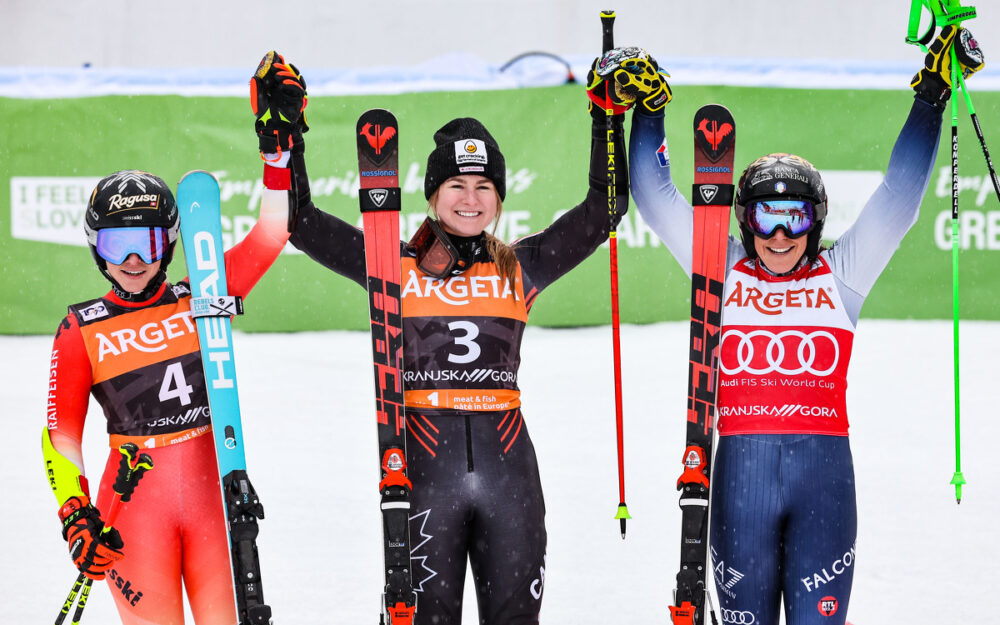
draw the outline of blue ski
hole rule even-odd
[[[196,321],[227,520],[238,622],[242,625],[268,625],[271,621],[271,608],[264,603],[260,577],[260,567],[255,540],[258,532],[257,519],[264,519],[263,508],[247,476],[232,340],[231,316],[242,313],[242,300],[228,295],[222,241],[219,186],[217,180],[207,171],[191,171],[182,178],[178,186],[177,199],[180,215],[180,227],[191,291],[191,312]]]

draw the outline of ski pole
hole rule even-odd
[[[958,171],[958,107],[957,80],[959,75],[957,58],[953,44],[951,52],[952,60],[951,74],[952,80],[951,109],[951,146],[952,164],[951,168],[952,186],[952,234],[953,330],[954,405],[955,423],[955,454],[956,468],[950,483],[955,486],[956,503],[961,504],[962,486],[966,481],[961,470],[960,429],[960,401],[959,310],[959,251],[960,247],[958,201],[959,186]]]
[[[958,204],[959,181],[958,172],[958,88],[962,92],[985,157],[995,191],[1000,200],[1000,186],[969,94],[960,70],[955,45],[957,39],[953,39],[951,50],[951,99],[952,169],[952,246],[954,398],[955,424],[955,471],[950,483],[955,486],[956,503],[961,504],[962,486],[967,483],[961,469],[959,325],[959,252],[960,246]],[[918,46],[927,54],[926,44],[932,39],[936,25],[944,26],[953,25],[959,30],[962,22],[977,17],[976,7],[962,7],[959,0],[912,0],[906,42]],[[929,29],[923,36],[917,36],[922,6],[927,6],[932,14]]]
[[[109,510],[107,520],[101,532],[102,536],[111,530],[120,511],[122,502],[128,502],[136,486],[145,471],[153,468],[152,458],[147,454],[143,453],[136,456],[139,447],[133,443],[125,443],[119,447],[119,451],[122,455],[116,480],[113,486],[114,495]],[[74,625],[79,623],[88,599],[93,580],[80,572],[56,620],[54,625],[61,625],[72,607],[78,593],[80,598],[72,621]]]
[[[623,411],[622,406],[620,328],[618,286],[617,219],[615,147],[615,126],[610,79],[605,79],[606,140],[607,150],[607,181],[609,220],[610,270],[610,285],[612,316],[612,329],[617,442],[619,489],[620,500],[615,518],[619,520],[622,539],[626,537],[626,520],[630,518],[625,501],[623,432]],[[607,10],[600,13],[603,34],[602,43],[602,54],[614,48],[613,37],[613,26],[616,15],[613,10]]]

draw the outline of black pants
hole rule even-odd
[[[545,511],[535,453],[519,409],[500,413],[409,414],[407,447],[409,474],[413,484],[410,526],[413,581],[418,593],[416,625],[457,625],[461,620],[467,556],[470,561],[477,594],[480,625],[517,625],[537,623],[543,592],[546,542]]]

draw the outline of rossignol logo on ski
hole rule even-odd
[[[380,189],[374,189],[368,190],[369,197],[374,205],[378,207],[382,207],[389,194],[387,190],[379,188]]]
[[[699,192],[701,196],[706,204],[710,204],[712,199],[717,195],[719,189],[717,185],[699,185]]]
[[[396,153],[396,144],[397,132],[394,117],[380,115],[378,110],[371,115],[372,120],[364,123],[359,132],[358,143],[359,153],[363,153],[367,158],[377,165],[381,164],[391,155]]]
[[[702,117],[697,123],[695,130],[695,140],[708,159],[714,163],[719,161],[729,150],[729,145],[733,140],[733,124],[725,119]]]

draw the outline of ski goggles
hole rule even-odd
[[[784,229],[788,238],[798,238],[810,232],[816,223],[814,206],[811,202],[802,200],[770,200],[751,202],[746,209],[746,223],[754,234],[763,238],[771,238],[779,228]]]
[[[162,227],[121,227],[98,229],[97,236],[96,249],[99,256],[111,264],[120,265],[133,253],[138,255],[145,263],[150,264],[162,259],[168,244],[167,230]]]

